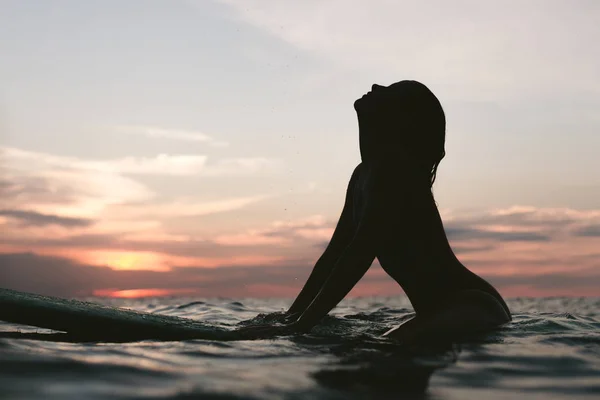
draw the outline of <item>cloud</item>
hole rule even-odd
[[[81,264],[65,258],[42,256],[31,253],[16,253],[12,254],[0,254],[0,275],[3,287],[11,289],[58,296],[88,296],[99,290],[158,289],[177,290],[186,289],[194,295],[204,297],[242,297],[250,295],[260,297],[261,293],[249,293],[244,286],[253,284],[284,285],[295,289],[302,283],[298,281],[298,267],[290,266],[274,267],[253,265],[206,269],[189,267],[175,268],[168,272],[138,270],[126,271],[118,271],[105,267],[99,267]],[[306,274],[306,266],[301,266],[301,270]]]
[[[234,264],[253,259],[268,262],[279,260],[281,256],[273,251],[260,254],[261,246],[255,246],[254,251],[236,250],[235,246],[222,246],[211,240],[204,240],[191,233],[195,229],[190,224],[178,224],[176,228],[168,229],[174,220],[195,218],[242,209],[271,197],[269,193],[203,200],[191,197],[179,198],[161,198],[149,187],[127,175],[134,172],[147,173],[157,170],[186,174],[198,168],[207,176],[235,176],[259,173],[266,164],[273,165],[270,160],[253,158],[227,159],[208,165],[205,158],[181,158],[178,162],[168,157],[152,160],[124,158],[117,162],[100,162],[4,147],[0,147],[0,156],[5,167],[0,181],[0,193],[3,207],[0,211],[0,229],[3,239],[0,245],[4,250],[39,251],[45,254],[70,254],[79,260],[89,260],[100,252],[110,259],[114,258],[106,252],[149,252],[159,254],[160,259],[153,268],[168,268],[167,264],[179,259],[186,264],[195,261],[211,267],[229,262]],[[127,257],[123,255],[118,262],[123,266]]]
[[[120,173],[127,168],[89,170],[65,161],[64,157],[49,156],[49,165],[44,163],[43,157],[23,156],[17,152],[16,161],[0,181],[0,191],[6,206],[0,214],[0,228],[4,233],[0,252],[35,251],[40,256],[61,255],[71,258],[73,264],[106,265],[115,268],[158,269],[176,271],[175,277],[184,273],[182,268],[227,269],[249,281],[239,293],[252,293],[257,288],[266,289],[259,276],[248,278],[249,269],[241,272],[235,268],[270,268],[270,272],[294,265],[296,277],[304,279],[333,233],[336,221],[323,215],[274,222],[246,230],[221,233],[217,230],[203,229],[203,234],[194,234],[195,228],[179,223],[173,228],[173,218],[189,218],[241,209],[273,196],[267,195],[245,196],[203,201],[191,198],[160,200],[147,187]],[[444,212],[445,227],[453,248],[466,266],[479,274],[494,277],[514,288],[518,279],[512,283],[502,277],[524,277],[522,282],[531,282],[533,276],[568,272],[580,275],[596,266],[598,242],[596,227],[600,225],[600,210],[585,210],[515,206],[510,208],[464,212],[459,210]],[[269,293],[284,293],[294,287],[286,274],[280,283],[270,282]],[[367,277],[369,288],[356,289],[362,293],[376,293],[377,284],[372,271]],[[381,283],[381,289],[398,291],[397,286]],[[139,288],[130,283],[118,287],[123,290]],[[532,286],[545,293],[552,288],[540,285]],[[143,288],[161,288],[153,281]],[[176,289],[189,289],[182,283],[172,286]],[[111,279],[127,275],[111,275]],[[223,279],[221,287],[225,290],[226,283]],[[112,289],[105,286],[96,289]]]
[[[211,146],[218,147],[227,147],[229,144],[223,141],[219,141],[204,133],[196,131],[178,130],[147,126],[119,126],[115,129],[121,133],[144,136],[152,138],[160,138],[174,140],[205,143]]]
[[[587,229],[593,230],[596,223],[600,226],[600,210],[581,210],[566,208],[543,208],[528,206],[515,206],[503,209],[482,210],[469,213],[459,213],[448,212],[444,219],[447,234],[454,239],[487,238],[508,241],[516,240],[521,241],[546,241],[552,238],[562,238],[570,236],[578,236]]]
[[[268,228],[251,230],[240,234],[232,235],[223,235],[215,238],[215,242],[221,244],[232,244],[250,246],[254,246],[260,244],[267,244],[281,246],[305,246],[308,242],[312,245],[316,242],[320,243],[321,241],[330,239],[333,233],[335,222],[328,219],[321,215],[314,215],[308,217],[284,221],[274,221]]]
[[[278,235],[274,229],[268,229],[230,235],[210,235],[205,238],[196,237],[192,235],[161,235],[160,231],[143,229],[130,232],[120,232],[98,233],[88,232],[72,234],[62,234],[44,235],[44,230],[26,231],[19,235],[6,235],[3,239],[3,244],[17,248],[35,250],[44,254],[53,254],[69,251],[85,259],[91,251],[136,252],[152,252],[170,258],[183,258],[193,262],[202,259],[205,266],[226,264],[229,259],[231,264],[237,259],[261,258],[266,261],[279,260],[288,258],[310,260],[318,258],[318,249],[313,248],[314,240],[298,236],[287,230]]]
[[[111,207],[111,213],[115,216],[121,216],[129,218],[171,218],[199,216],[226,212],[241,209],[251,204],[259,202],[271,197],[270,195],[255,195],[253,196],[227,198],[211,201],[204,201],[188,199],[179,199],[168,202],[154,202],[145,204],[131,203],[125,203],[117,205]]]
[[[77,191],[70,187],[63,185],[59,182],[53,182],[49,179],[44,177],[27,175],[3,166],[2,173],[0,177],[0,196],[4,202],[10,201],[13,204],[20,205],[33,203],[37,204],[42,202],[46,204],[64,204],[71,203],[75,200]]]
[[[508,232],[484,230],[485,229],[470,228],[462,226],[454,226],[454,224],[448,224],[445,229],[448,237],[451,240],[480,239],[488,239],[498,241],[549,241],[550,237],[545,235],[533,232]]]
[[[527,274],[508,276],[496,276],[492,275],[489,279],[495,284],[501,286],[505,286],[528,285],[533,286],[539,289],[564,289],[571,290],[573,295],[577,295],[579,290],[583,288],[591,288],[596,289],[600,280],[600,270],[596,267],[574,272],[561,272],[542,274]]]
[[[281,161],[261,157],[245,158],[233,158],[220,160],[204,169],[201,174],[203,176],[217,177],[226,176],[247,176],[259,173],[264,173],[275,172],[279,170],[281,166]]]
[[[23,231],[21,235],[6,236],[4,243],[15,248],[43,250],[46,254],[56,249],[106,250],[136,252],[154,252],[169,257],[182,257],[193,263],[193,259],[201,259],[209,265],[225,263],[227,258],[263,257],[314,261],[327,244],[333,233],[335,221],[320,215],[285,221],[276,221],[264,227],[224,234],[213,233],[202,236],[187,234],[181,228],[179,235],[163,231],[159,223],[150,223],[152,219],[165,220],[172,218],[212,214],[241,208],[253,202],[262,201],[262,196],[203,203],[181,203],[146,205],[137,204],[113,206],[112,216],[117,220],[128,217],[130,222],[116,223],[108,225],[106,221],[97,221],[94,230],[48,234],[44,229]],[[573,210],[564,210],[559,218],[556,213],[541,208],[525,213],[510,213],[499,210],[483,211],[477,214],[469,213],[462,217],[456,214],[447,219],[446,230],[453,249],[471,269],[508,273],[526,266],[538,272],[560,269],[567,265],[583,268],[591,261],[582,257],[592,254],[597,242],[595,237],[581,236],[576,229],[582,221],[588,221],[594,211],[577,212]]]
[[[452,246],[453,251],[457,254],[459,255],[467,253],[471,253],[482,252],[488,251],[494,249],[494,245],[477,245],[473,246],[465,245],[454,245],[456,246]]]
[[[124,157],[119,159],[96,161],[79,161],[77,167],[85,169],[89,169],[103,171],[120,174],[134,174],[167,175],[182,176],[200,174],[206,167],[208,157],[203,155],[179,155],[159,154],[153,157]]]
[[[60,156],[6,147],[0,147],[0,155],[5,163],[17,169],[26,170],[42,170],[50,168],[61,170],[113,175],[134,174],[194,176],[209,176],[213,177],[228,176],[245,176],[256,173],[274,171],[279,167],[280,162],[262,157],[230,158],[218,160],[212,163],[208,163],[208,156],[202,155],[176,154],[177,155],[161,154],[151,157],[124,157],[116,159],[100,160],[86,160],[74,157]]]
[[[133,202],[146,201],[154,197],[154,193],[144,185],[130,178],[113,171],[81,167],[81,160],[74,158],[57,156],[45,153],[26,151],[14,148],[0,147],[0,160],[3,164],[2,189],[4,207],[15,209],[26,208],[37,212],[72,217],[88,217],[97,215],[109,205],[124,202]]]
[[[241,298],[246,297],[268,297],[272,296],[293,297],[298,293],[311,269],[312,265],[290,263],[272,266],[256,265],[251,264],[210,269],[189,267],[180,268],[176,267],[167,272],[138,270],[130,271],[117,271],[109,268],[92,266],[75,262],[66,258],[42,256],[31,253],[0,254],[0,277],[5,288],[61,297],[87,296],[97,293],[109,293],[113,291],[149,289],[154,289],[167,293],[183,293],[187,295],[206,298],[217,297]],[[488,279],[504,293],[519,296],[538,293],[544,295],[559,293],[566,295],[600,295],[597,283],[600,278],[598,268],[590,268],[576,273],[564,272],[545,274],[520,273],[509,276],[504,275],[484,274],[484,278]],[[384,296],[401,294],[400,288],[376,265],[367,274],[351,294],[356,295],[375,295]]]
[[[146,210],[137,214],[122,213],[123,219],[119,220],[119,213],[108,214],[113,218],[112,222],[103,219],[89,220],[89,225],[63,226],[44,225],[31,223],[26,225],[14,224],[9,220],[0,220],[0,230],[4,231],[1,245],[6,248],[40,252],[42,254],[67,254],[80,260],[99,259],[93,264],[115,260],[119,264],[124,264],[120,261],[127,255],[149,253],[157,254],[156,262],[146,268],[167,268],[175,262],[188,264],[197,263],[212,267],[229,263],[234,264],[253,259],[269,263],[280,260],[288,253],[295,254],[306,250],[301,243],[292,251],[287,252],[276,246],[271,245],[279,240],[272,238],[266,243],[257,242],[252,236],[249,243],[245,243],[237,238],[229,239],[216,235],[208,235],[204,238],[191,234],[171,234],[164,230],[161,223],[149,219],[163,219],[196,216],[200,213],[206,215],[244,207],[249,201],[232,201],[228,204],[220,205],[215,202],[202,209],[198,206],[188,209],[175,207],[172,213],[152,215],[150,207],[138,206],[138,211]]]
[[[515,87],[522,99],[524,87],[535,96],[551,92],[583,90],[587,92],[600,90],[596,77],[600,64],[600,57],[586,49],[592,48],[600,31],[597,22],[599,9],[589,1],[575,8],[564,2],[505,2],[482,6],[471,1],[398,2],[386,1],[309,0],[296,2],[283,2],[275,0],[220,0],[230,7],[233,17],[256,27],[296,48],[320,57],[346,70],[355,71],[368,71],[379,76],[407,76],[452,88],[455,96],[479,97],[496,100],[503,95],[514,96]],[[569,79],[564,79],[565,71],[569,71]]]
[[[0,193],[3,198],[3,205],[5,209],[20,210],[26,208],[28,212],[72,218],[95,218],[107,222],[115,218],[131,220],[143,215],[153,221],[159,216],[166,218],[175,218],[179,216],[198,216],[234,210],[265,199],[271,195],[257,194],[204,201],[189,197],[167,201],[159,198],[154,191],[129,175],[162,175],[200,177],[220,177],[249,176],[255,174],[277,171],[280,165],[278,161],[259,157],[223,159],[209,163],[207,156],[187,155],[160,155],[153,157],[127,157],[111,160],[86,160],[74,157],[61,156],[0,146],[0,159],[5,167],[0,182]]]
[[[323,231],[330,231],[332,222],[319,215],[292,221],[277,221],[262,229],[230,234],[208,234],[204,236],[166,233],[161,228],[150,225],[103,227],[106,221],[98,220],[92,229],[80,229],[76,232],[49,230],[39,226],[32,226],[27,229],[18,229],[5,224],[3,228],[10,233],[4,236],[2,251],[34,251],[46,255],[67,255],[71,258],[93,265],[105,265],[116,268],[169,269],[175,265],[198,266],[214,268],[230,265],[245,265],[251,262],[265,265],[282,264],[289,262],[308,264],[314,263],[322,249],[314,245],[323,239]],[[160,218],[168,216],[142,214],[133,215],[141,221],[148,217]],[[217,212],[216,207],[202,210],[190,210],[210,213]],[[185,209],[173,210],[176,216],[184,216]],[[243,207],[243,202],[232,202],[228,207]],[[317,232],[315,236],[306,232]]]
[[[93,221],[89,219],[58,216],[59,215],[44,214],[33,211],[17,210],[12,210],[0,210],[0,216],[16,219],[26,226],[59,225],[65,227],[86,227],[92,225]]]
[[[600,210],[580,210],[569,208],[559,208],[524,206],[517,206],[519,205],[506,208],[489,210],[484,213],[479,211],[471,215],[467,214],[461,216],[461,220],[472,220],[478,223],[484,223],[490,225],[517,225],[523,227],[530,227],[534,228],[539,227],[555,228],[575,223],[580,223],[591,220],[596,220],[600,221]]]
[[[587,225],[589,226],[584,226],[579,228],[574,231],[574,234],[578,236],[591,237],[600,237],[600,225]]]

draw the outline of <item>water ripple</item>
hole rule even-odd
[[[347,300],[309,334],[266,340],[228,342],[203,340],[172,342],[145,341],[130,343],[70,343],[10,338],[0,339],[0,393],[17,398],[74,399],[86,398],[103,399],[314,399],[409,398],[472,398],[503,399],[509,398],[574,399],[600,395],[600,299],[556,298],[541,299],[519,298],[510,300],[509,305],[514,313],[513,321],[495,332],[461,343],[449,343],[408,348],[381,338],[381,333],[413,315],[405,298]],[[280,311],[289,304],[282,300],[166,298],[158,299],[104,300],[107,304],[168,315],[192,318],[212,326],[231,329],[242,323],[267,323],[271,317],[264,314]],[[47,330],[1,323],[0,330],[30,334],[48,334]]]

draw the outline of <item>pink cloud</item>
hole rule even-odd
[[[223,213],[240,209],[263,200],[266,196],[257,195],[198,202],[193,199],[174,199],[169,202],[157,201],[146,187],[122,175],[101,170],[87,176],[87,170],[72,160],[54,156],[39,157],[14,149],[9,152],[20,168],[2,177],[0,192],[6,205],[0,212],[0,228],[4,234],[0,252],[9,253],[29,252],[72,262],[71,274],[93,271],[83,265],[109,266],[114,274],[105,273],[96,286],[82,289],[86,294],[98,290],[191,290],[198,295],[216,292],[254,296],[267,295],[294,296],[334,231],[335,220],[322,215],[268,223],[237,231],[221,232],[216,228],[200,236],[182,226],[172,229],[174,218]],[[468,268],[495,281],[502,291],[510,294],[597,293],[588,283],[598,278],[594,271],[600,267],[600,210],[584,210],[515,206],[505,209],[483,210],[466,213],[459,210],[445,210],[444,223],[449,239],[459,258]],[[392,295],[400,292],[399,286],[375,267],[354,290],[353,295]],[[30,172],[39,164],[62,167],[37,178]],[[139,277],[162,277],[151,282],[131,281],[125,270],[139,270]],[[82,282],[75,280],[72,287],[63,288],[66,294],[80,293],[76,288]],[[105,194],[108,182],[116,182],[116,194]],[[3,273],[16,276],[19,272],[4,268]]]

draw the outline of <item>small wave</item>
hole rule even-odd
[[[176,309],[181,310],[191,307],[197,306],[200,305],[206,305],[207,303],[203,301],[194,301],[189,303],[188,303],[177,306]]]
[[[145,341],[126,343],[70,343],[0,338],[0,392],[18,398],[72,399],[89,398],[113,400],[120,399],[186,399],[197,398],[232,399],[295,398],[336,399],[424,397],[427,388],[438,398],[483,398],[494,400],[509,398],[578,399],[600,394],[600,317],[597,299],[515,299],[507,301],[514,314],[513,321],[495,332],[471,338],[459,344],[439,343],[409,348],[381,338],[382,332],[412,316],[405,299],[355,299],[346,301],[308,334],[251,341],[222,341],[230,330],[247,323],[275,323],[284,305],[280,300],[183,299],[110,300],[110,304],[194,319],[206,326],[209,340]],[[0,324],[0,331],[28,334],[57,334],[32,328]]]

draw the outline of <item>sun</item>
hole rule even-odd
[[[136,253],[125,253],[127,254],[117,255],[112,262],[114,268],[121,270],[125,270],[136,269],[135,266],[139,264],[140,259],[140,255]]]
[[[150,252],[138,252],[116,251],[95,251],[88,253],[88,262],[95,265],[107,266],[116,270],[140,270],[163,271],[168,271],[170,268],[165,264],[165,260],[158,254]]]

